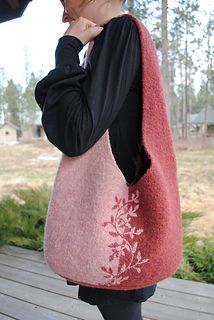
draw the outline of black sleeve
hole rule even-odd
[[[121,109],[135,77],[140,66],[140,54],[138,32],[137,27],[130,17],[121,17],[111,20],[96,38],[87,67],[84,69],[80,64],[78,53],[83,48],[83,44],[78,38],[71,36],[65,36],[59,39],[58,45],[56,49],[56,67],[44,78],[37,85],[35,91],[35,97],[42,111],[42,123],[46,134],[50,142],[68,156],[76,156],[85,152],[96,143],[103,134],[111,125]]]

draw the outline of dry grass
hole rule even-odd
[[[179,185],[181,200],[181,206],[183,211],[188,211],[201,212],[203,216],[193,221],[190,226],[189,231],[199,236],[205,236],[206,234],[214,234],[214,171],[214,149],[203,149],[199,150],[177,150],[177,161]]]
[[[61,153],[49,143],[47,142],[38,141],[30,144],[4,145],[0,145],[0,151],[1,155],[0,160],[0,196],[2,197],[6,194],[11,193],[14,188],[27,188],[28,186],[35,187],[40,185],[45,182],[50,186],[53,182],[54,176]]]
[[[182,211],[201,212],[203,216],[193,221],[190,226],[189,231],[198,235],[203,236],[207,234],[213,234],[214,226],[214,214],[213,210],[214,206],[214,149],[188,150],[178,150],[177,152],[177,158],[178,176]],[[54,177],[61,153],[48,142],[39,141],[29,144],[5,145],[0,145],[0,196],[7,194],[12,194],[13,188],[19,188],[36,187],[44,183],[44,182],[51,186],[53,182]]]

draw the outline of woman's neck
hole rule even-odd
[[[99,25],[101,25],[105,24],[110,20],[113,18],[121,15],[124,14],[122,10],[122,6],[120,2],[106,1],[95,1],[97,2],[92,2],[90,3],[85,7],[81,10],[81,15]]]

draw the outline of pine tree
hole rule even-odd
[[[168,53],[169,49],[168,30],[168,0],[162,0],[161,5],[162,5],[161,10],[162,11],[161,18],[161,53],[162,59],[161,68],[164,85],[166,98],[168,107],[168,113],[170,117],[170,90],[169,85],[170,87],[169,78],[169,62]]]
[[[4,121],[5,117],[5,86],[6,78],[5,73],[3,68],[0,68],[0,123],[1,125]]]
[[[21,91],[22,89],[20,85],[15,83],[12,79],[10,80],[9,80],[5,89],[4,97],[6,108],[5,121],[8,121],[19,127],[21,127],[20,114]]]
[[[179,70],[180,75],[180,83],[177,88],[178,93],[180,98],[180,110],[181,112],[179,121],[182,123],[182,137],[186,139],[187,137],[187,118],[188,112],[191,112],[192,101],[191,103],[192,95],[193,83],[192,79],[196,69],[192,58],[200,43],[199,39],[195,38],[195,27],[200,24],[197,19],[196,15],[199,9],[197,1],[193,0],[189,1],[183,0],[179,0],[176,7],[173,9],[174,13],[174,17],[170,34],[172,39],[171,48],[171,62],[173,58],[175,61],[173,66]]]
[[[34,95],[35,86],[39,79],[38,78],[32,71],[27,77],[27,85],[24,90],[22,94],[21,103],[21,111],[20,109],[21,115],[22,130],[32,127],[36,124],[37,116],[37,112],[40,111],[40,110],[35,100]]]
[[[150,6],[152,0],[147,0],[143,1],[137,0],[127,0],[125,7],[126,11],[134,15],[139,18],[139,19],[145,23],[146,23],[147,18],[151,15]]]
[[[205,77],[204,88],[205,94],[203,103],[205,108],[205,116],[204,121],[205,125],[204,130],[204,134],[206,137],[207,133],[207,109],[210,104],[211,106],[211,101],[213,101],[214,97],[214,72],[213,68],[214,50],[214,45],[211,44],[211,37],[213,36],[214,28],[214,12],[212,12],[209,17],[205,30],[204,36],[206,51],[205,49],[205,54],[206,58],[205,61],[207,66],[206,70],[203,70],[203,74],[204,72],[206,79]]]

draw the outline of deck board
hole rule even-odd
[[[1,313],[0,314],[0,319],[3,320],[12,320],[10,319],[14,320],[15,319],[16,320],[16,318],[12,317],[12,318],[8,316]]]
[[[96,306],[93,306],[78,299],[78,286],[67,286],[65,280],[52,272],[44,260],[43,253],[12,246],[0,247],[0,320],[16,319],[19,320],[53,319],[62,320],[74,319],[93,320],[102,320],[103,318]],[[210,284],[206,284],[197,282],[172,278],[168,278],[158,283],[155,295],[142,304],[142,313],[145,320],[181,320],[209,320],[214,319],[214,286]]]

